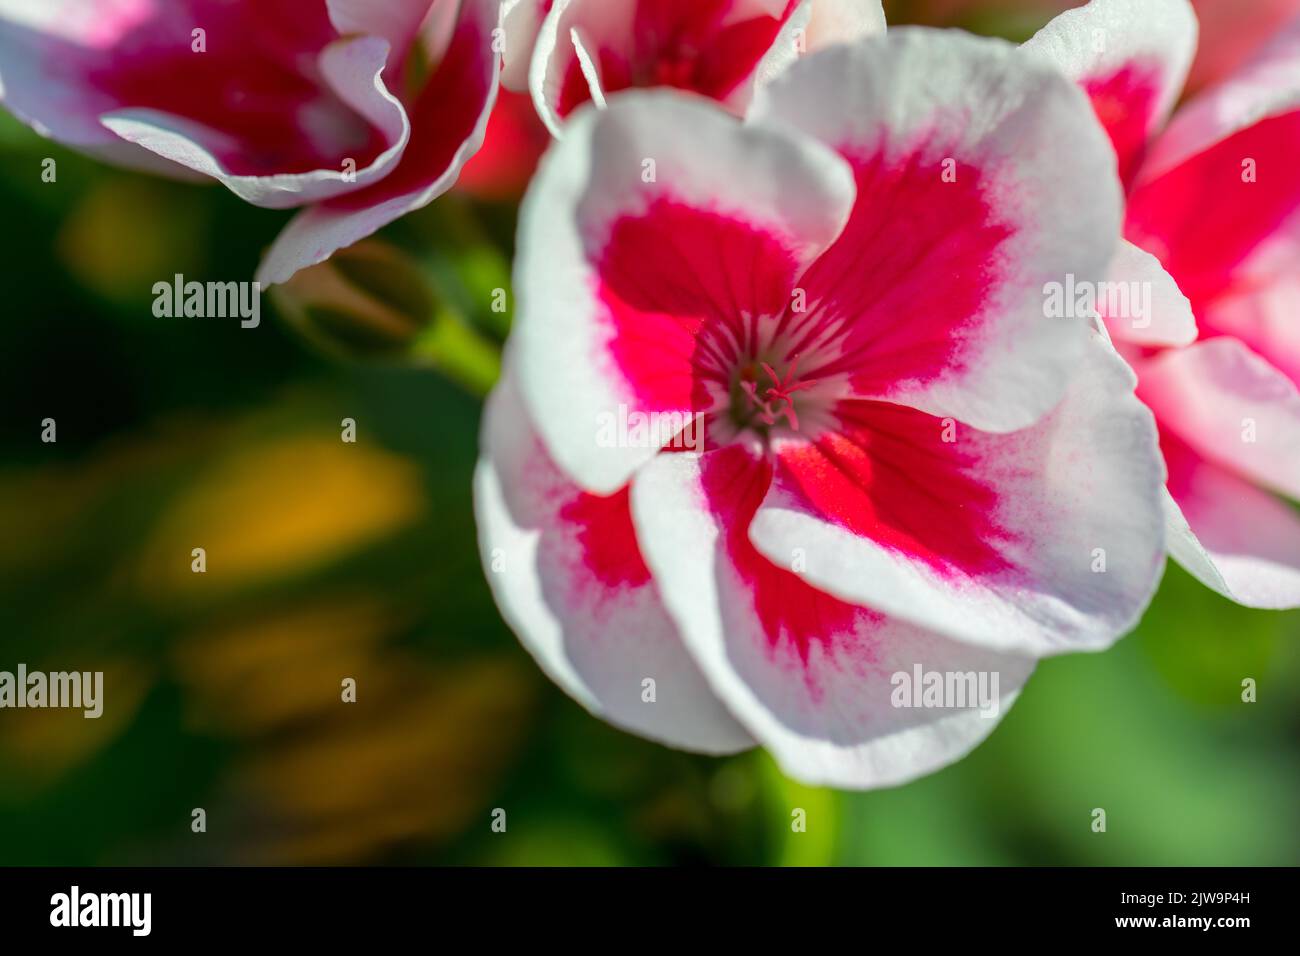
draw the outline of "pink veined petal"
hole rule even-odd
[[[388,175],[408,145],[411,128],[401,103],[387,91],[381,77],[390,53],[386,41],[371,37],[359,37],[337,41],[320,52],[319,65],[322,76],[360,114],[380,129],[389,146],[368,164],[344,155],[335,168],[301,173],[268,173],[256,175],[231,174],[222,158],[226,140],[204,125],[181,117],[148,109],[119,109],[104,114],[100,122],[117,136],[181,166],[217,180],[246,202],[269,208],[290,208],[349,192]],[[344,175],[347,159],[357,165],[353,182]],[[228,149],[255,148],[253,144],[229,144]]]
[[[39,4],[24,0],[0,0],[0,94],[9,108],[39,130],[73,146],[135,165],[215,175],[241,196],[258,204],[286,207],[354,189],[389,170],[405,146],[406,124],[403,109],[379,81],[387,47],[379,38],[338,41],[323,5],[274,0],[255,4],[189,0],[165,4],[157,0],[115,0],[107,5],[84,0]],[[195,29],[203,29],[204,53],[192,50]],[[357,181],[346,179],[344,160],[353,160]],[[133,150],[124,139],[146,147]]]
[[[1164,346],[1177,347],[1191,344],[1197,338],[1197,326],[1190,302],[1155,257],[1127,241],[1122,241],[1111,264],[1106,284],[1097,297],[1098,311],[1112,337],[1116,340],[1140,346]]]
[[[751,746],[753,741],[712,694],[664,609],[636,541],[626,487],[608,498],[587,494],[563,477],[541,447],[508,373],[487,404],[482,457],[475,478],[475,503],[483,561],[498,606],[526,648],[557,684],[590,711],[627,730],[676,747],[710,753],[729,753]],[[653,700],[646,700],[647,681],[653,681]]]
[[[797,574],[798,555],[779,565],[757,553],[745,531],[770,482],[771,466],[735,445],[701,456],[663,454],[637,475],[632,490],[633,515],[644,554],[670,613],[717,695],[791,776],[810,784],[863,789],[901,784],[961,758],[991,732],[1033,669],[1033,660],[958,644],[919,627],[840,601],[810,585]],[[898,674],[912,675],[917,669],[985,677],[992,706],[985,713],[978,707],[915,708],[895,706]]]
[[[1039,424],[1011,434],[985,433],[899,406],[868,402],[846,402],[837,410],[842,426],[813,443],[791,441],[778,450],[774,481],[749,530],[752,541],[768,559],[784,562],[795,548],[805,555],[807,581],[829,593],[956,639],[1004,652],[1042,655],[1108,647],[1138,619],[1154,592],[1163,566],[1160,496],[1164,480],[1152,417],[1133,394],[1134,377],[1123,361],[1099,338],[1091,344],[1063,402]]]
[[[279,235],[258,269],[258,280],[266,285],[284,282],[297,271],[325,260],[334,252],[365,237],[398,218],[424,206],[453,187],[462,167],[482,144],[488,119],[498,91],[499,59],[492,47],[492,31],[499,25],[497,0],[464,0],[453,33],[422,89],[410,104],[411,138],[399,164],[383,179],[367,187],[309,208],[297,215]]]
[[[1157,256],[1189,297],[1205,332],[1213,332],[1210,312],[1216,299],[1258,287],[1260,279],[1251,263],[1264,244],[1290,230],[1293,244],[1300,231],[1300,178],[1294,175],[1295,156],[1300,155],[1300,114],[1300,110],[1273,117],[1246,128],[1136,189],[1130,199],[1125,231],[1128,239]],[[1300,265],[1300,257],[1292,255],[1292,270]]]
[[[1139,396],[1155,412],[1162,429],[1173,434],[1204,457],[1233,472],[1295,498],[1300,498],[1300,388],[1265,360],[1234,339],[1221,337],[1202,341],[1187,348],[1164,353],[1140,366]]]
[[[1205,459],[1175,436],[1165,433],[1162,444],[1169,467],[1169,483],[1167,540],[1170,555],[1207,586],[1242,605],[1265,609],[1287,609],[1300,607],[1300,515],[1282,500]]]
[[[542,25],[530,71],[530,85],[541,117],[558,137],[568,116],[587,101],[630,88],[671,87],[694,92],[728,104],[739,113],[745,108],[753,75],[800,4],[800,0],[556,0]]]
[[[1158,179],[1199,154],[1264,120],[1300,110],[1300,20],[1298,16],[1286,25],[1239,70],[1224,81],[1202,93],[1178,111],[1166,130],[1153,145],[1138,181],[1139,185]]]
[[[1050,283],[1093,282],[1103,278],[1115,250],[1121,201],[1111,149],[1081,93],[1056,70],[999,41],[918,28],[902,28],[852,46],[836,47],[800,61],[759,93],[751,117],[801,130],[840,151],[856,172],[858,200],[843,234],[800,280],[807,308],[786,317],[787,332],[807,356],[801,366],[805,375],[844,373],[857,397],[889,400],[990,431],[1011,431],[1032,424],[1056,404],[1087,343],[1087,317],[1048,318],[1045,289]]]
[[[726,400],[725,364],[718,355],[750,336],[760,317],[781,314],[800,271],[830,243],[842,226],[854,192],[844,163],[830,149],[779,130],[743,126],[713,104],[667,91],[634,91],[620,94],[605,111],[581,111],[543,161],[522,208],[516,282],[519,298],[514,336],[522,392],[549,450],[563,469],[589,491],[609,493],[618,488],[673,435],[661,429],[658,439],[597,443],[600,417],[654,413],[662,423],[712,410]]]
[[[1197,45],[1197,19],[1188,0],[1092,0],[1084,6],[1061,13],[1022,47],[1025,53],[1048,60],[1084,88],[1116,151],[1121,179],[1127,187],[1134,179],[1152,136],[1162,128],[1178,98]]]

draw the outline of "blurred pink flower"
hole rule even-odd
[[[1080,319],[1044,319],[1042,287],[1067,275],[1101,280],[1118,241],[1122,207],[1110,148],[1084,100],[1052,67],[1035,64],[1005,42],[906,29],[801,59],[760,92],[745,124],[708,101],[673,90],[626,91],[576,111],[535,177],[522,211],[516,277],[519,306],[504,379],[489,403],[475,493],[484,565],[503,615],[552,679],[593,712],[622,727],[674,746],[717,754],[760,742],[799,780],[860,788],[897,784],[959,759],[988,734],[1042,655],[1107,647],[1133,623],[1151,597],[1163,567],[1162,470],[1151,415],[1134,396],[1132,372]],[[948,702],[929,710],[898,706],[896,676],[922,670],[994,675],[991,709]]]
[[[522,196],[551,137],[538,115],[529,96],[501,89],[489,119],[483,144],[462,170],[455,188],[477,198],[492,201],[518,200]]]
[[[279,282],[450,189],[462,165],[478,147],[496,91],[500,60],[491,36],[498,23],[498,0],[0,0],[0,98],[13,113],[47,136],[102,158],[159,172],[213,177],[248,202],[272,208],[306,207],[277,239],[257,274],[264,283]]]
[[[1139,396],[1156,412],[1169,473],[1169,552],[1204,583],[1246,605],[1271,608],[1300,606],[1300,514],[1279,496],[1300,499],[1300,177],[1300,19],[1294,20],[1228,79],[1196,97],[1166,121],[1180,93],[1196,45],[1197,21],[1187,0],[1095,0],[1083,8],[1060,15],[1024,48],[1055,63],[1087,91],[1117,151],[1119,170],[1129,192],[1125,232],[1131,243],[1117,260],[1112,279],[1145,283],[1154,290],[1155,316],[1107,316],[1109,329],[1140,375]]]
[[[584,103],[624,89],[663,86],[692,91],[724,103],[739,113],[745,109],[756,85],[804,52],[882,32],[885,25],[880,0],[520,0],[510,13],[511,38],[536,37],[535,48],[525,42],[513,44],[515,51],[528,50],[527,57],[507,54],[505,84],[514,89],[530,85],[540,116],[557,136],[565,118]]]

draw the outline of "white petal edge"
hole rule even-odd
[[[483,453],[474,476],[474,503],[485,574],[502,615],[543,671],[561,688],[591,713],[625,730],[673,747],[711,754],[733,753],[753,746],[753,741],[711,692],[655,594],[653,582],[633,594],[610,598],[622,602],[616,614],[622,625],[613,628],[590,617],[591,608],[572,608],[568,620],[544,590],[542,572],[558,573],[556,566],[539,567],[542,533],[525,511],[512,510],[511,501],[529,496],[516,482],[548,481],[554,465],[529,457],[537,442],[508,370],[487,403],[483,427]],[[642,680],[655,679],[656,700],[644,702]]]
[[[323,75],[338,94],[371,123],[380,128],[391,145],[365,167],[356,169],[354,179],[343,169],[316,170],[308,173],[248,176],[231,174],[202,142],[213,135],[205,126],[185,118],[147,109],[127,109],[112,111],[100,118],[104,126],[118,136],[178,165],[218,180],[243,200],[258,206],[279,209],[295,207],[358,190],[386,176],[400,160],[410,137],[410,122],[404,107],[386,88],[382,77],[390,51],[387,41],[376,37],[357,37],[337,41],[321,52],[319,62]]]
[[[1155,257],[1127,240],[1121,240],[1111,264],[1104,294],[1097,297],[1102,316],[1113,339],[1137,345],[1183,347],[1195,341],[1198,333],[1196,321],[1191,305],[1174,280]],[[1110,303],[1117,308],[1105,308],[1104,303]]]
[[[1012,705],[1035,666],[1031,658],[998,654],[957,643],[893,620],[875,635],[883,652],[867,674],[856,673],[842,659],[814,656],[809,664],[824,684],[825,707],[802,694],[802,675],[785,672],[752,644],[763,639],[744,625],[744,609],[723,610],[744,597],[735,584],[718,540],[723,533],[702,505],[699,478],[700,458],[666,453],[637,474],[632,493],[633,511],[644,553],[686,643],[716,693],[788,775],[809,785],[861,790],[901,785],[961,759],[983,740]],[[951,710],[931,719],[913,712],[901,713],[886,705],[894,672],[908,672],[918,663],[927,671],[999,672],[1000,698],[997,714],[983,717],[978,709]]]
[[[1219,500],[1209,506],[1215,509],[1212,525],[1201,528],[1209,545],[1193,531],[1179,504],[1169,494],[1165,494],[1166,538],[1169,556],[1207,587],[1242,606],[1267,610],[1286,610],[1300,607],[1300,515],[1278,498],[1209,463],[1203,467],[1212,471],[1211,482],[1219,487]],[[1253,513],[1251,519],[1242,513],[1246,508]]]

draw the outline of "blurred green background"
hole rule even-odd
[[[325,309],[280,316],[267,306],[259,329],[241,329],[236,320],[154,318],[151,285],[172,276],[245,282],[287,216],[249,208],[220,188],[183,185],[112,170],[50,145],[6,117],[0,118],[0,259],[5,297],[0,333],[0,668],[104,670],[105,716],[86,721],[79,711],[0,711],[0,864],[389,863],[512,864],[1297,864],[1300,846],[1300,615],[1244,611],[1216,597],[1173,567],[1141,628],[1108,653],[1048,660],[989,741],[963,762],[909,786],[863,795],[812,789],[787,781],[761,751],[721,761],[676,753],[619,732],[589,716],[547,681],[498,618],[480,570],[469,497],[480,402],[506,318],[474,305],[506,280],[515,208],[454,194],[385,232],[385,241],[409,254],[410,281],[374,289],[379,308],[356,328]],[[379,359],[410,350],[427,362],[338,361],[317,346],[347,332],[349,349]],[[208,573],[190,573],[191,548],[207,548]],[[358,703],[340,703],[342,678],[357,679]],[[57,420],[57,444],[40,442],[42,419]],[[421,308],[439,318],[432,326],[401,324]],[[1258,681],[1258,703],[1241,702],[1242,679]],[[342,419],[356,420],[357,443],[340,442]],[[1016,36],[1034,27],[1023,16],[998,28]],[[191,810],[206,809],[207,833],[191,832]],[[57,183],[41,182],[44,158],[57,159]],[[792,809],[807,811],[807,833],[791,832]],[[507,810],[507,833],[491,831],[493,809]],[[350,261],[351,278],[367,284],[367,262]],[[1107,810],[1107,833],[1090,828],[1096,807]],[[285,319],[311,322],[312,346]]]

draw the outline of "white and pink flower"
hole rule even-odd
[[[1097,0],[1059,16],[1025,46],[1028,53],[1056,64],[1087,91],[1114,144],[1128,197],[1125,233],[1131,244],[1117,262],[1113,278],[1167,284],[1166,270],[1182,293],[1159,295],[1154,321],[1141,327],[1108,315],[1109,330],[1140,376],[1139,395],[1156,413],[1169,472],[1169,552],[1205,584],[1245,605],[1268,608],[1300,606],[1300,513],[1284,499],[1300,500],[1300,175],[1300,20],[1295,20],[1233,75],[1186,104],[1169,119],[1196,49],[1197,21],[1187,0]]]
[[[522,213],[516,276],[518,312],[504,379],[489,403],[475,493],[484,563],[502,613],[551,678],[590,710],[627,729],[677,747],[719,754],[761,743],[797,778],[853,788],[897,784],[959,759],[997,723],[973,707],[899,708],[891,701],[892,675],[913,670],[998,674],[1002,709],[1012,702],[1040,656],[1110,646],[1144,610],[1162,571],[1162,469],[1151,415],[1134,396],[1132,372],[1080,319],[1045,319],[1042,288],[1051,281],[1103,279],[1120,234],[1121,196],[1111,149],[1084,96],[1057,72],[994,40],[907,29],[801,59],[759,92],[745,124],[708,100],[671,90],[628,91],[574,112],[533,182]],[[607,424],[634,419],[674,425],[630,430],[611,441]]]
[[[0,0],[0,102],[46,136],[105,159],[160,172],[211,177],[250,203],[272,208],[306,207],[281,234],[258,272],[263,283],[279,283],[451,188],[461,167],[478,148],[497,89],[500,57],[493,48],[501,0]]]
[[[540,116],[558,137],[566,118],[587,101],[604,102],[606,96],[630,88],[671,87],[713,98],[740,114],[747,108],[756,85],[774,76],[801,53],[883,32],[886,24],[880,0],[515,0],[507,16],[508,38],[504,82],[511,89],[530,87]]]

